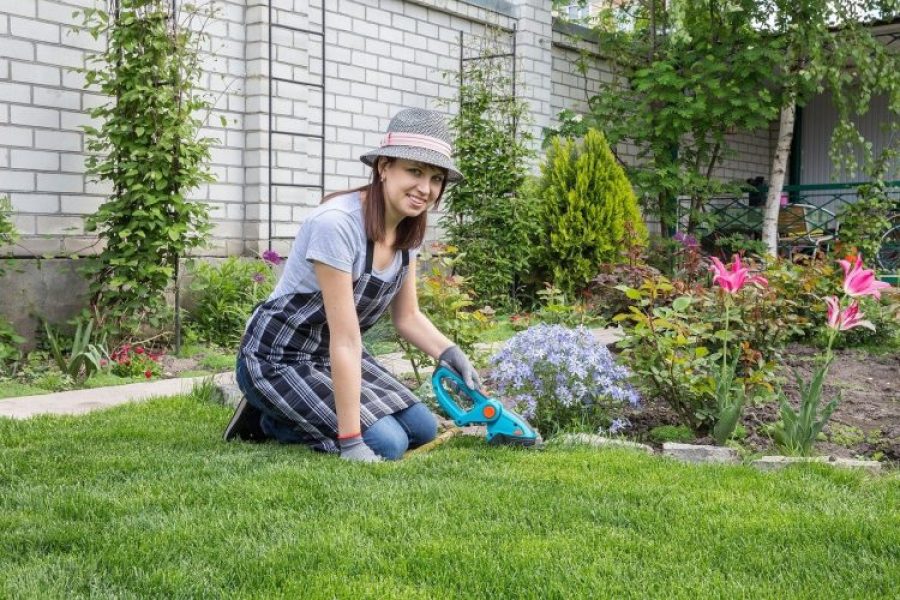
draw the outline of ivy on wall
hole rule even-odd
[[[193,7],[178,11],[173,0],[113,0],[107,9],[83,9],[83,28],[96,39],[106,35],[107,49],[90,56],[84,71],[87,85],[97,85],[111,100],[89,113],[101,125],[84,127],[89,155],[86,163],[89,174],[112,184],[112,196],[86,221],[86,229],[97,233],[103,249],[83,269],[90,279],[91,306],[97,318],[120,324],[144,322],[164,305],[164,291],[177,272],[178,259],[205,242],[210,228],[206,204],[189,201],[185,195],[202,183],[214,180],[208,169],[210,138],[200,138],[201,116],[211,108],[210,102],[196,90],[200,71],[200,48],[205,35],[187,23],[199,14]]]

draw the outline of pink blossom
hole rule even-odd
[[[881,289],[890,288],[890,284],[876,280],[874,273],[871,269],[864,269],[861,257],[857,256],[854,262],[846,260],[838,260],[844,272],[845,276],[843,286],[844,292],[848,295],[852,297],[866,296],[870,295],[880,299]]]
[[[730,294],[737,293],[745,284],[750,283],[764,287],[768,285],[767,279],[759,275],[749,276],[749,269],[742,266],[741,260],[739,255],[735,254],[729,269],[716,257],[711,258],[713,264],[709,269],[715,273],[713,283],[721,286],[723,290]]]
[[[858,301],[854,300],[851,303],[846,309],[841,310],[840,304],[838,298],[834,296],[830,296],[825,299],[828,306],[827,323],[830,328],[841,331],[846,331],[860,326],[875,330],[874,324],[867,320],[862,320],[864,314],[859,311]]]

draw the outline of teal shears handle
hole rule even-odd
[[[432,383],[438,402],[442,408],[458,427],[476,424],[486,424],[498,420],[503,412],[503,406],[497,401],[487,397],[477,390],[468,387],[456,372],[445,366],[439,366],[432,375]],[[473,407],[467,411],[462,409],[452,398],[442,384],[442,379],[450,379],[460,391],[473,400]]]

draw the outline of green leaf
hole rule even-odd
[[[672,308],[677,312],[683,312],[692,302],[692,298],[688,296],[682,296],[675,299],[672,303]]]

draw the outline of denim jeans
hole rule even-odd
[[[377,420],[370,428],[363,433],[363,441],[377,454],[388,460],[397,460],[401,458],[406,450],[415,448],[433,440],[436,436],[437,430],[437,422],[435,417],[423,403],[416,403],[405,409]]]
[[[437,436],[437,419],[426,406],[420,403],[416,403],[403,410],[379,419],[363,433],[363,440],[375,453],[388,460],[399,460],[408,449],[412,449],[429,442]],[[265,435],[282,443],[299,443],[303,440],[298,434],[293,424],[277,416],[251,383],[243,359],[239,355],[236,370],[236,381],[250,404],[262,412],[260,424]]]

